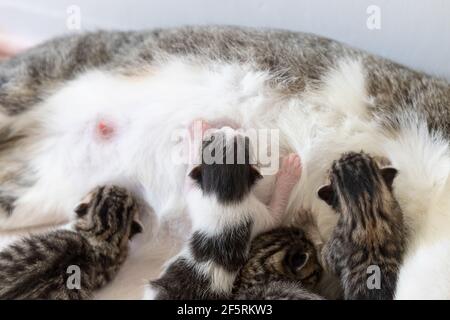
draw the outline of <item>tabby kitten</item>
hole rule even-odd
[[[328,203],[339,215],[339,220],[329,240],[324,246],[322,253],[323,264],[339,277],[343,288],[345,299],[393,299],[400,265],[404,249],[405,231],[402,212],[393,194],[392,185],[397,172],[394,168],[388,167],[381,169],[373,158],[363,152],[359,153],[350,152],[344,155],[338,160],[333,163],[330,175],[330,184],[319,189],[318,194],[320,198]]]
[[[293,187],[300,177],[300,161],[298,156],[291,156],[284,160],[277,180],[270,209],[255,196],[253,191],[256,184],[262,177],[250,161],[250,143],[248,138],[226,128],[218,131],[204,141],[202,148],[203,155],[201,164],[192,169],[188,177],[194,184],[187,192],[188,209],[192,219],[193,233],[186,247],[168,266],[159,279],[151,281],[144,298],[151,299],[227,299],[231,297],[233,284],[239,270],[247,261],[250,244],[255,235],[272,228],[282,220],[280,214],[284,213],[286,204]],[[207,150],[216,155],[221,154],[217,161],[209,162],[204,157]],[[245,155],[240,160],[238,155]]]
[[[74,209],[78,216],[74,224],[73,230],[57,230],[41,235],[32,235],[13,244],[0,252],[0,299],[86,299],[91,297],[93,290],[100,288],[110,281],[116,274],[126,257],[128,250],[128,240],[143,230],[138,220],[138,206],[134,198],[124,189],[114,186],[103,186],[95,189]],[[74,269],[80,271],[79,286],[68,281]]]
[[[319,262],[314,244],[308,239],[302,229],[291,227],[281,227],[261,234],[253,240],[249,254],[250,258],[240,271],[234,285],[234,299],[276,300],[315,300],[324,298],[312,292],[321,278],[322,268]]]

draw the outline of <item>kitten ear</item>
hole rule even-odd
[[[264,178],[263,177],[259,171],[255,166],[251,165],[250,168],[250,185],[254,185],[253,184],[260,179]]]
[[[373,156],[374,161],[378,164],[378,166],[382,168],[391,166],[391,162],[387,157],[381,156]]]
[[[195,181],[200,184],[201,183],[202,175],[201,165],[197,165],[199,166],[194,167],[189,174],[189,177],[193,179]]]
[[[309,254],[304,252],[296,251],[296,252],[289,256],[289,259],[288,264],[291,269],[292,272],[295,273],[299,272],[306,264],[309,258]]]
[[[381,169],[381,174],[384,180],[388,187],[388,188],[392,188],[393,182],[396,176],[397,176],[398,170],[392,167],[388,167]]]
[[[80,203],[74,210],[78,217],[82,217],[86,215],[88,211],[88,204],[86,203]]]
[[[331,185],[323,185],[325,186],[320,187],[317,193],[320,199],[324,201],[329,205],[332,206],[333,202],[334,193],[333,189]]]
[[[130,229],[129,239],[131,240],[135,235],[143,232],[143,227],[141,223],[135,220],[134,220],[131,225],[131,231]]]

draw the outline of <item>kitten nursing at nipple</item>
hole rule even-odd
[[[202,125],[204,132],[201,147],[201,163],[193,168],[187,176],[191,185],[186,191],[188,209],[192,222],[192,235],[182,252],[172,260],[159,279],[151,281],[146,293],[146,298],[153,299],[224,299],[231,298],[233,283],[240,269],[247,261],[251,240],[258,234],[274,227],[280,222],[286,208],[291,191],[300,178],[301,170],[300,157],[292,154],[285,157],[278,173],[272,200],[268,207],[255,196],[254,187],[262,177],[251,161],[252,147],[248,138],[229,128],[217,130],[209,129],[207,125]]]
[[[325,242],[337,220],[315,193],[335,157],[347,151],[361,149],[388,157],[400,172],[395,181],[395,192],[410,230],[396,292],[396,298],[450,298],[450,242],[448,238],[450,227],[450,207],[445,198],[450,170],[450,83],[320,36],[289,31],[217,26],[188,26],[188,27],[128,32],[112,32],[78,33],[51,40],[9,60],[0,63],[0,243],[6,234],[18,229],[57,224],[73,217],[73,208],[86,191],[107,181],[123,181],[136,187],[139,196],[172,231],[185,211],[185,167],[169,160],[178,148],[177,130],[198,118],[206,119],[216,127],[222,127],[221,119],[230,119],[226,125],[237,128],[274,129],[279,133],[279,144],[283,154],[299,153],[306,170],[289,203],[289,212],[284,221],[296,221],[298,212],[311,211]],[[162,254],[172,256],[172,250],[186,236],[184,225],[172,233],[161,229],[157,241],[142,242],[136,250],[135,260],[125,267],[123,276],[99,293],[98,298],[140,298],[142,294],[141,279],[150,279],[161,266]],[[270,203],[272,179],[259,180],[256,192],[263,203]]]
[[[74,209],[78,216],[74,224],[73,230],[57,230],[41,235],[34,235],[14,243],[0,252],[0,299],[87,299],[92,297],[93,291],[102,287],[113,279],[126,258],[128,250],[128,241],[137,233],[141,232],[142,228],[138,220],[138,205],[134,198],[124,189],[114,186],[103,186],[95,189]],[[78,269],[80,273],[78,281],[71,282],[69,278]]]
[[[330,173],[330,184],[319,189],[318,194],[320,198],[328,203],[339,215],[339,220],[330,238],[322,250],[323,266],[339,276],[344,292],[345,299],[392,299],[394,295],[400,266],[404,249],[405,231],[401,209],[393,194],[393,182],[397,173],[396,169],[389,167],[381,169],[375,160],[367,154],[351,152],[343,155],[339,160],[334,162]]]

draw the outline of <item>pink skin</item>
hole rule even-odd
[[[28,46],[24,43],[23,43],[18,39],[12,36],[3,34],[0,30],[0,60],[9,58],[25,50]]]
[[[270,211],[276,219],[281,220],[284,213],[285,213],[290,196],[295,185],[297,184],[301,177],[302,168],[300,156],[296,154],[292,153],[282,158],[280,168],[277,175],[274,191],[272,198],[269,204],[269,209]]]
[[[110,122],[106,120],[102,119],[103,120],[99,120],[96,126],[96,133],[100,140],[107,140],[109,139],[114,135],[115,131],[114,125]]]

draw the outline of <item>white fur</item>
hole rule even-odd
[[[449,231],[450,221],[450,177],[444,186],[438,185],[433,188],[435,193],[434,195],[430,195],[430,201],[420,216],[420,225],[416,224],[415,233],[411,238],[411,242],[400,273],[396,295],[396,299],[450,299],[450,235]],[[447,158],[447,165],[450,163]]]
[[[244,222],[250,220],[253,222],[252,235],[257,234],[266,230],[275,225],[276,221],[264,204],[251,193],[236,205],[224,205],[220,203],[214,195],[204,195],[200,188],[193,188],[187,196],[188,210],[191,217],[193,230],[199,230],[210,235],[215,235],[219,233],[225,228],[229,226],[234,226],[240,222]]]
[[[233,286],[234,281],[237,275],[237,272],[230,272],[226,270],[221,266],[214,263],[209,263],[212,265],[205,268],[208,273],[208,275],[211,280],[211,289],[215,292],[227,294],[231,293]]]
[[[172,226],[170,219],[179,219],[185,209],[185,200],[182,193],[186,167],[170,162],[172,147],[178,144],[170,139],[174,130],[186,127],[193,119],[202,118],[209,120],[225,119],[244,128],[280,128],[280,155],[295,151],[301,155],[304,168],[302,179],[293,194],[288,208],[291,213],[289,221],[293,221],[301,210],[312,210],[317,217],[322,234],[326,236],[332,228],[336,219],[327,206],[316,197],[316,189],[325,182],[326,172],[332,163],[342,152],[364,150],[373,154],[387,156],[400,171],[395,183],[395,190],[411,230],[406,260],[400,274],[397,298],[420,297],[447,297],[450,292],[448,242],[450,206],[446,203],[444,193],[449,173],[448,142],[428,132],[422,120],[405,114],[403,130],[397,135],[387,135],[375,120],[367,118],[367,108],[372,103],[365,90],[363,67],[359,61],[344,60],[324,77],[326,83],[319,88],[309,89],[300,96],[286,97],[266,85],[268,74],[254,71],[248,66],[222,63],[194,64],[180,59],[149,69],[145,75],[133,77],[115,76],[102,71],[90,71],[71,81],[25,117],[23,123],[37,127],[39,134],[27,147],[27,153],[39,180],[37,185],[22,197],[13,216],[0,221],[1,228],[6,229],[66,220],[71,214],[73,208],[86,192],[98,184],[114,182],[134,189],[150,204],[161,220],[159,226],[165,225],[171,232],[160,231],[155,237],[143,236],[144,241],[138,241],[129,259],[116,280],[97,295],[104,298],[136,298],[141,296],[146,278],[154,278],[159,272],[162,261],[175,254],[188,231],[183,223]],[[95,140],[93,134],[96,120],[105,117],[118,124],[117,134],[108,142]],[[259,187],[261,199],[266,203],[274,177],[268,177]],[[434,228],[438,228],[441,232],[433,233]],[[443,196],[435,197],[436,192]]]
[[[199,231],[208,235],[213,236],[222,233],[225,228],[237,226],[247,221],[252,221],[252,237],[259,233],[269,229],[275,225],[276,221],[264,204],[251,193],[238,203],[225,205],[219,202],[214,194],[206,196],[200,188],[195,186],[187,192],[186,201],[188,205],[188,210],[192,223],[192,231]],[[199,263],[194,260],[190,247],[186,244],[182,251],[177,255],[164,264],[166,268],[177,259],[182,257],[188,260],[196,267],[198,272],[211,280],[211,290],[218,293],[230,294],[237,272],[231,272],[225,269],[220,265],[212,261]],[[152,300],[156,297],[158,290],[150,285],[145,290],[144,299]]]
[[[187,195],[188,211],[191,217],[193,230],[204,232],[211,236],[219,234],[226,228],[237,226],[246,221],[252,221],[252,226],[251,233],[252,239],[255,235],[274,227],[277,221],[265,205],[251,193],[245,196],[242,200],[235,204],[224,205],[218,201],[215,195],[204,195],[200,188],[193,188]],[[211,281],[211,290],[220,293],[230,293],[232,289],[237,272],[230,272],[214,262],[206,262],[198,265],[199,271],[207,276]]]

